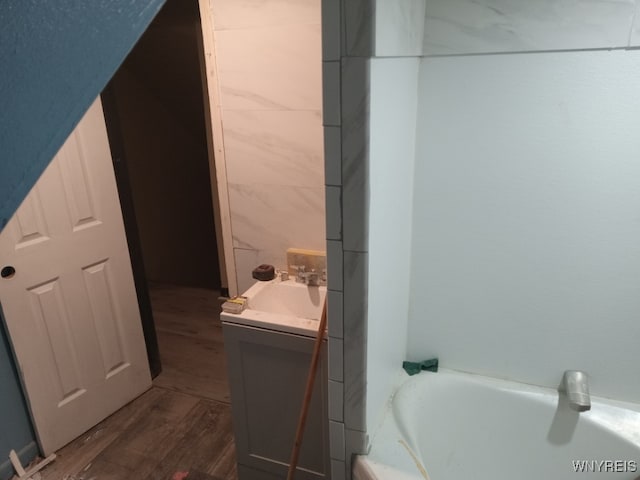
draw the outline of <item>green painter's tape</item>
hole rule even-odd
[[[433,358],[419,362],[414,362],[404,361],[402,366],[409,376],[419,373],[423,370],[434,372],[437,372],[438,368],[438,358]]]

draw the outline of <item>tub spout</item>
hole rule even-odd
[[[566,370],[564,374],[561,386],[561,390],[566,394],[571,408],[580,412],[590,410],[591,404],[588,383],[588,377],[585,372],[573,370]]]

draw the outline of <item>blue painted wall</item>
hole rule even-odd
[[[51,2],[36,0],[0,0],[0,147],[0,229],[4,226],[91,103],[101,91],[163,4],[165,0],[58,0]],[[32,432],[5,335],[2,330],[0,341],[0,467],[0,480],[7,476],[5,460],[10,449],[24,450],[26,456],[35,454]]]
[[[165,0],[57,0],[51,3],[38,0],[1,0],[0,5],[0,123],[0,229],[4,226],[87,108],[100,92],[163,4]]]
[[[14,366],[11,352],[4,328],[4,323],[0,309],[0,420],[0,464],[0,479],[5,480],[11,477],[14,473],[8,457],[11,448],[16,450],[24,464],[34,458],[38,451],[32,431],[28,412],[22,394],[17,373]]]

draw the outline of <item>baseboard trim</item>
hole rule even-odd
[[[39,453],[38,447],[34,440],[16,452],[21,462],[25,466],[33,460]],[[0,480],[9,480],[15,473],[15,472],[8,456],[8,452],[6,452],[7,456],[0,464]]]

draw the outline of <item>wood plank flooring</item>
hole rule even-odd
[[[42,471],[42,479],[47,480],[170,480],[181,477],[179,472],[188,472],[187,480],[237,480],[236,464],[221,326],[219,317],[220,305],[217,291],[162,285],[152,285],[150,291],[160,348],[163,370],[150,390],[59,451],[57,460]]]
[[[218,292],[202,289],[155,284],[151,286],[150,292],[161,355],[163,372],[153,381],[155,386],[229,403],[230,401],[223,344],[222,329],[220,318],[221,303],[218,299]]]

